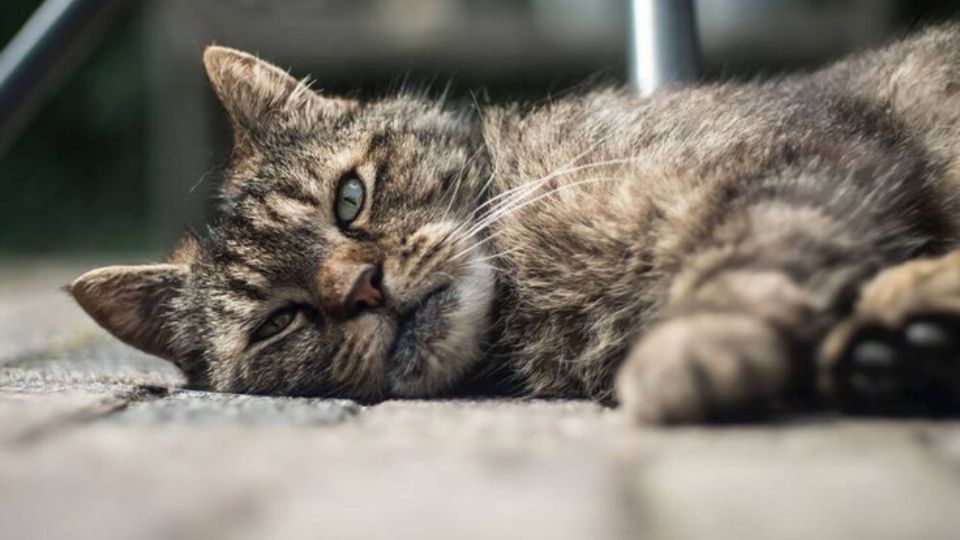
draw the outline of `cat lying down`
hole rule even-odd
[[[67,288],[96,322],[130,345],[175,362],[194,387],[230,392],[362,399],[456,395],[472,387],[525,396],[595,399],[615,404],[640,423],[682,423],[748,419],[814,405],[854,412],[937,414],[956,411],[960,403],[960,169],[960,27],[946,25],[813,72],[762,82],[715,84],[665,91],[645,99],[620,89],[600,89],[539,104],[457,108],[407,93],[367,102],[324,95],[250,54],[212,45],[202,55],[209,78],[234,128],[234,149],[222,186],[224,211],[202,236],[187,236],[166,263],[98,268],[79,277]]]

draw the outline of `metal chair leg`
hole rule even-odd
[[[630,81],[640,94],[646,96],[663,87],[695,80],[699,72],[699,51],[693,0],[630,0]]]
[[[65,78],[68,65],[79,57],[77,45],[85,38],[95,35],[104,27],[115,8],[128,0],[46,0],[33,14],[16,35],[0,53],[0,154],[4,151],[35,109],[39,106],[55,84]]]

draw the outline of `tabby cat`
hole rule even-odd
[[[647,424],[740,420],[815,405],[859,412],[934,413],[955,410],[960,399],[960,219],[960,26],[943,26],[816,71],[762,82],[711,84],[665,91],[645,99],[621,89],[601,89],[537,104],[454,108],[420,96],[405,94],[368,102],[320,95],[282,70],[243,52],[211,45],[202,56],[210,80],[236,135],[222,189],[224,211],[203,235],[190,235],[164,264],[100,267],[67,286],[75,299],[99,324],[127,343],[176,363],[192,387],[242,393],[344,397],[365,400],[458,395],[477,390],[536,397],[589,398],[619,405],[633,419]]]

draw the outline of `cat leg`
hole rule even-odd
[[[837,321],[850,312],[863,283],[881,271],[908,259],[919,249],[930,249],[951,230],[932,194],[919,189],[926,183],[913,180],[924,172],[903,160],[892,163],[880,152],[852,170],[835,169],[819,160],[811,160],[809,170],[791,171],[747,183],[723,182],[690,196],[682,214],[670,215],[652,251],[655,270],[667,282],[659,296],[656,322],[627,355],[618,380],[618,396],[626,411],[642,422],[690,422],[733,419],[772,412],[816,393],[816,350]],[[931,295],[940,296],[943,286]]]
[[[796,357],[802,345],[815,330],[816,309],[813,300],[783,273],[771,270],[753,271],[746,269],[725,272],[708,280],[670,310],[670,314],[633,347],[617,378],[618,399],[625,412],[638,422],[652,424],[684,423],[748,419],[774,411],[785,406],[793,394],[801,395],[804,378],[813,381]]]
[[[866,414],[934,414],[960,411],[960,250],[937,258],[913,260],[883,271],[864,286],[852,315],[835,326],[824,341],[819,357],[818,390],[845,411]]]

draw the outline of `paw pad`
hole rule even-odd
[[[839,405],[845,411],[860,414],[904,415],[949,413],[960,410],[960,317],[931,314],[912,318],[899,328],[890,328],[879,326],[864,326],[854,333],[834,369]]]

